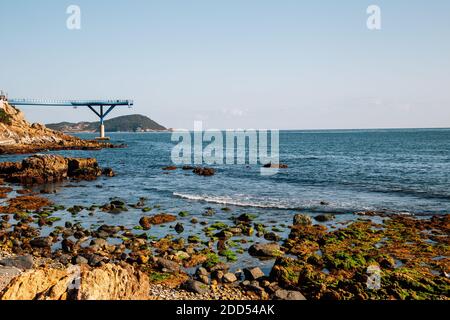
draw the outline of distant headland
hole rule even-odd
[[[105,121],[105,126],[107,127],[109,132],[143,132],[166,131],[166,128],[144,115],[135,114],[133,115],[127,115],[114,118]],[[99,128],[99,122],[80,122],[76,123],[66,122],[61,122],[45,125],[50,129],[69,133],[98,132]]]

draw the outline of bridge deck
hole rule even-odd
[[[27,106],[133,106],[133,100],[52,100],[30,99],[8,99],[8,101],[11,105],[20,106],[20,105]]]
[[[8,99],[9,104],[16,106],[45,106],[84,107],[88,107],[92,111],[99,117],[100,121],[100,139],[107,139],[105,136],[105,132],[104,119],[115,107],[120,106],[126,106],[130,107],[134,105],[133,100],[119,100],[121,99],[113,100],[53,100],[31,99]],[[107,109],[105,112],[105,106]]]

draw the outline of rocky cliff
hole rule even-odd
[[[79,149],[97,149],[111,147],[115,147],[111,144],[107,143],[100,143],[96,141],[87,141],[56,131],[46,128],[44,125],[35,123],[32,124],[25,120],[24,114],[21,111],[4,101],[0,101],[0,154],[23,153],[31,153],[46,150]]]

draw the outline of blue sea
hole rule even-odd
[[[215,165],[216,173],[213,177],[200,177],[187,170],[163,171],[163,167],[171,165],[171,152],[176,143],[171,141],[171,133],[109,133],[113,143],[125,143],[128,148],[108,149],[97,151],[65,151],[57,153],[68,156],[85,157],[96,157],[101,167],[112,167],[118,176],[111,178],[102,178],[92,182],[70,183],[56,186],[57,193],[48,195],[54,201],[65,206],[103,204],[116,196],[129,203],[136,203],[140,197],[148,198],[148,206],[157,206],[149,214],[161,212],[177,214],[181,211],[188,211],[190,216],[178,219],[185,225],[185,233],[178,236],[171,224],[151,229],[148,233],[157,238],[170,233],[178,237],[195,233],[201,236],[203,226],[189,223],[193,217],[209,223],[220,221],[231,223],[231,218],[242,213],[257,214],[257,221],[277,230],[283,236],[287,236],[294,213],[312,214],[333,213],[338,217],[332,224],[355,217],[355,213],[362,211],[372,211],[426,216],[450,212],[450,129],[401,129],[389,130],[280,131],[280,162],[290,166],[273,176],[261,176],[260,171],[261,165]],[[66,210],[58,213],[64,220],[79,221],[88,226],[94,227],[104,223],[122,225],[133,228],[144,214],[140,210],[130,209],[130,211],[115,215],[99,212],[90,217],[86,211],[74,218]],[[256,264],[247,254],[240,256],[241,265]],[[19,160],[25,156],[1,156],[0,161]],[[217,213],[211,217],[204,217],[203,212],[212,207]],[[81,138],[93,138],[95,135],[81,134]],[[232,211],[221,211],[222,207],[229,207]],[[252,241],[266,242],[256,237]],[[259,262],[265,267],[265,262]]]

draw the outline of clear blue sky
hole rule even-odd
[[[134,110],[115,111],[112,116],[130,113],[142,113],[169,127],[192,128],[194,120],[204,120],[206,128],[275,128],[290,129],[329,128],[428,127],[450,127],[450,0],[390,0],[382,1],[348,0],[344,1],[256,0],[141,0],[90,0],[52,1],[0,0],[0,28],[1,50],[0,88],[8,91],[12,98],[132,98],[137,102]],[[28,107],[24,109],[29,120],[43,122],[97,120],[91,112],[84,110]],[[371,31],[366,28],[366,7],[371,4],[380,5],[382,12],[382,31]],[[72,4],[80,5],[82,12],[81,31],[71,31],[66,28],[66,8]]]

